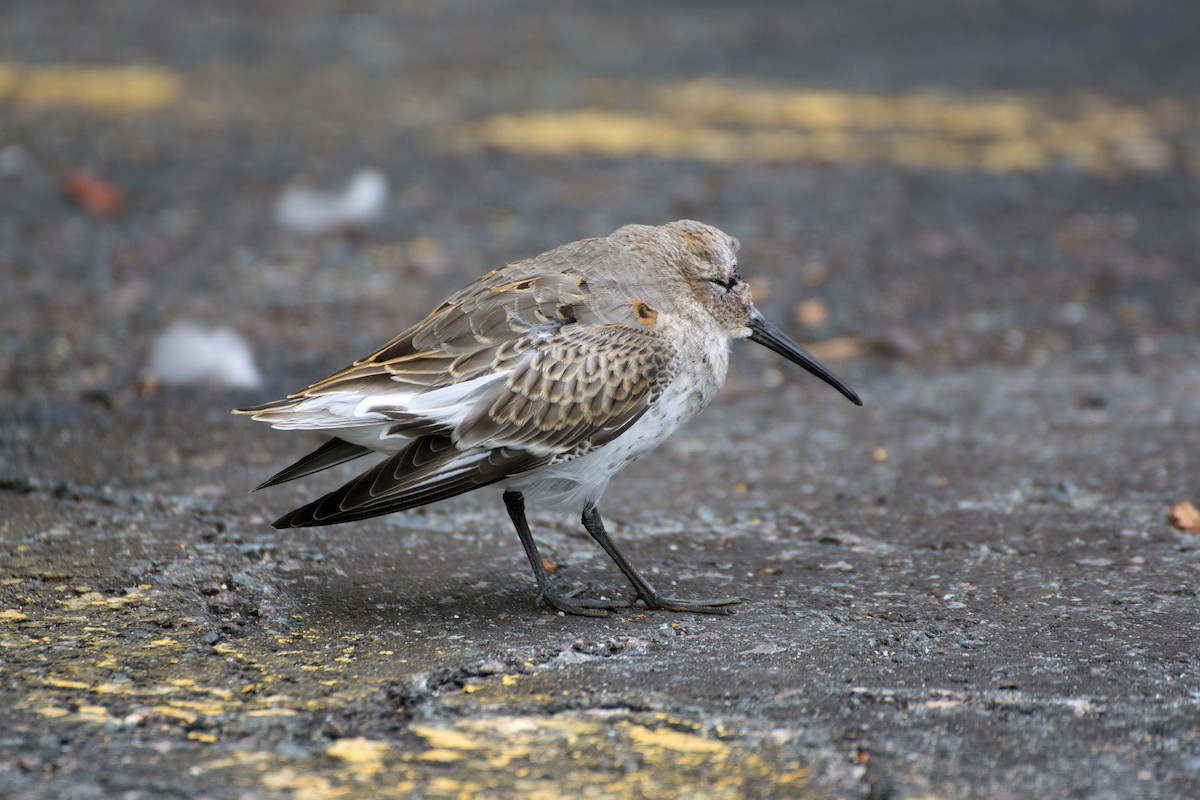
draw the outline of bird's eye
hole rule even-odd
[[[728,279],[717,279],[713,278],[707,279],[712,285],[719,287],[726,293],[732,291],[738,280],[736,275]]]

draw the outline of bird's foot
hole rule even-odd
[[[723,615],[731,613],[731,606],[744,602],[748,598],[738,597],[733,597],[709,599],[687,599],[663,595],[656,592],[648,595],[643,594],[640,599],[648,609]]]
[[[549,585],[545,585],[539,592],[539,599],[559,611],[569,614],[594,617],[607,617],[612,609],[629,607],[631,603],[625,600],[614,600],[603,598],[595,598],[579,597],[580,588],[564,593]]]

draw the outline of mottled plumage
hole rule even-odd
[[[643,455],[708,404],[724,382],[731,339],[749,337],[814,372],[858,404],[858,396],[756,312],[736,266],[737,241],[713,227],[686,220],[662,226],[627,225],[608,237],[574,242],[490,273],[445,301],[430,315],[369,356],[281,401],[238,411],[280,429],[317,430],[334,438],[265,482],[260,488],[299,478],[373,452],[384,454],[383,460],[342,487],[278,519],[274,526],[284,528],[349,522],[419,506],[491,484],[503,484],[505,503],[526,549],[543,599],[561,611],[597,615],[621,603],[573,597],[558,591],[548,579],[524,517],[524,498],[555,507],[582,508],[585,528],[617,563],[647,607],[718,613],[739,599],[686,600],[660,595],[626,561],[604,531],[597,504],[611,475]]]

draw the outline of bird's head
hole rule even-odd
[[[706,312],[733,338],[745,338],[764,346],[819,377],[857,405],[863,404],[858,395],[839,378],[781,330],[766,320],[753,304],[749,286],[739,273],[737,255],[740,245],[737,239],[709,225],[689,220],[680,220],[661,227],[672,253],[672,260],[680,271],[692,299]]]

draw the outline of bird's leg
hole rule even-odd
[[[690,612],[720,614],[729,613],[728,606],[742,602],[744,598],[738,597],[692,600],[662,595],[637,571],[618,549],[605,530],[598,508],[595,504],[589,503],[582,512],[582,521],[586,530],[604,550],[632,584],[638,596],[648,608]]]
[[[506,508],[519,535],[538,584],[539,597],[555,609],[571,614],[602,617],[608,615],[608,609],[629,606],[627,602],[615,600],[579,598],[560,592],[552,583],[546,570],[526,519],[524,500],[520,492],[510,490],[504,492],[503,497]]]

